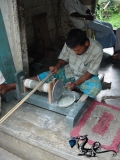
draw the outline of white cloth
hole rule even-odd
[[[65,5],[66,11],[70,14],[76,12],[82,15],[86,15],[86,11],[88,8],[84,5],[82,3],[81,4],[79,0],[67,0],[65,1]],[[73,25],[77,28],[83,28],[84,26],[84,21],[82,20],[77,20],[77,19],[70,16],[69,18],[70,18],[73,23]],[[90,21],[87,20],[86,22],[88,23]]]
[[[116,40],[115,51],[116,51],[120,50],[120,29],[119,27],[116,31]]]
[[[87,27],[95,31],[95,39],[101,44],[103,48],[106,48],[115,46],[116,38],[113,31],[112,25],[109,23],[100,21],[96,19],[92,20],[94,21],[86,20],[87,24]],[[86,10],[89,8],[84,5],[78,0],[66,0],[65,3],[65,7],[67,11],[68,13],[69,11],[69,14],[76,12],[82,15],[87,15],[86,12]],[[76,18],[74,18],[71,16],[68,17],[71,19],[71,20],[75,28],[82,29],[86,26],[84,26],[84,21]]]
[[[88,49],[81,55],[76,55],[73,50],[71,50],[68,46],[67,48],[66,42],[58,58],[59,59],[61,59],[69,63],[66,65],[65,66],[65,72],[66,78],[76,77],[75,78],[76,80],[86,73],[87,71],[92,74],[97,76],[98,72],[102,58],[103,54],[103,50],[100,44],[96,41],[92,39],[88,39],[90,40],[90,45]]]
[[[1,71],[0,72],[0,85],[4,83],[5,81],[5,79]]]

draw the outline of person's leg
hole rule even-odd
[[[92,98],[96,98],[96,95],[102,90],[102,86],[100,81],[98,77],[99,76],[93,76],[93,77],[87,80],[83,83],[81,85],[77,86],[82,92],[86,94],[90,97]]]
[[[68,79],[66,79],[65,72],[65,71],[64,67],[62,67],[57,71],[58,72],[54,74],[45,82],[48,83],[53,79],[56,78],[57,80],[61,80],[63,83],[64,86],[68,81]],[[41,82],[44,78],[48,77],[47,76],[50,72],[51,71],[48,71],[44,72],[38,75],[37,77]]]
[[[103,48],[106,48],[115,46],[116,37],[113,31],[112,26],[111,24],[104,22],[96,20],[92,21],[91,20],[88,24],[88,28],[93,29],[95,32],[95,37],[97,41],[101,44]]]
[[[88,28],[89,27],[94,30],[100,33],[99,34],[101,33],[99,32],[106,32],[104,31],[108,32],[104,34],[108,34],[109,33],[108,29],[109,27],[112,31],[110,32],[114,33],[113,28],[111,24],[107,22],[105,22],[98,20],[95,19],[94,21],[90,21],[88,24]],[[98,35],[102,37],[104,35]]]
[[[112,30],[114,34],[113,27],[110,23],[101,21],[99,22],[105,26],[107,26],[112,29]]]
[[[3,94],[7,92],[8,91],[16,89],[16,84],[15,83],[7,84],[4,83],[0,85],[0,94]]]

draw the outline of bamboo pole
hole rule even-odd
[[[16,105],[4,116],[0,119],[0,124],[2,124],[2,122],[3,122],[16,110],[30,97],[38,88],[44,84],[44,82],[53,74],[50,73],[45,79],[40,82],[39,83],[33,90],[29,93]]]

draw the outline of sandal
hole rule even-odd
[[[107,63],[112,63],[113,57],[114,56],[110,56],[106,58],[105,61]]]
[[[106,61],[104,62],[109,63],[120,64],[120,59],[115,60],[114,58],[113,60],[113,56],[110,56],[104,60]]]

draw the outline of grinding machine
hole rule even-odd
[[[82,114],[91,103],[93,100],[93,99],[86,96],[86,100],[84,101],[80,101],[81,98],[83,94],[81,92],[73,91],[69,91],[64,88],[63,83],[59,80],[53,79],[52,81],[47,84],[48,83],[44,83],[41,87],[38,88],[36,92],[29,97],[26,101],[26,102],[39,107],[61,114],[66,116],[66,124],[69,126],[73,127],[78,121]],[[15,98],[19,100],[23,99],[25,96],[29,94],[30,90],[34,88],[34,87],[40,82],[29,79],[25,79],[25,76],[24,71],[20,71],[15,74],[16,85]],[[63,98],[64,96],[68,96],[73,97],[74,101],[67,105],[59,106],[58,103],[62,96]]]

